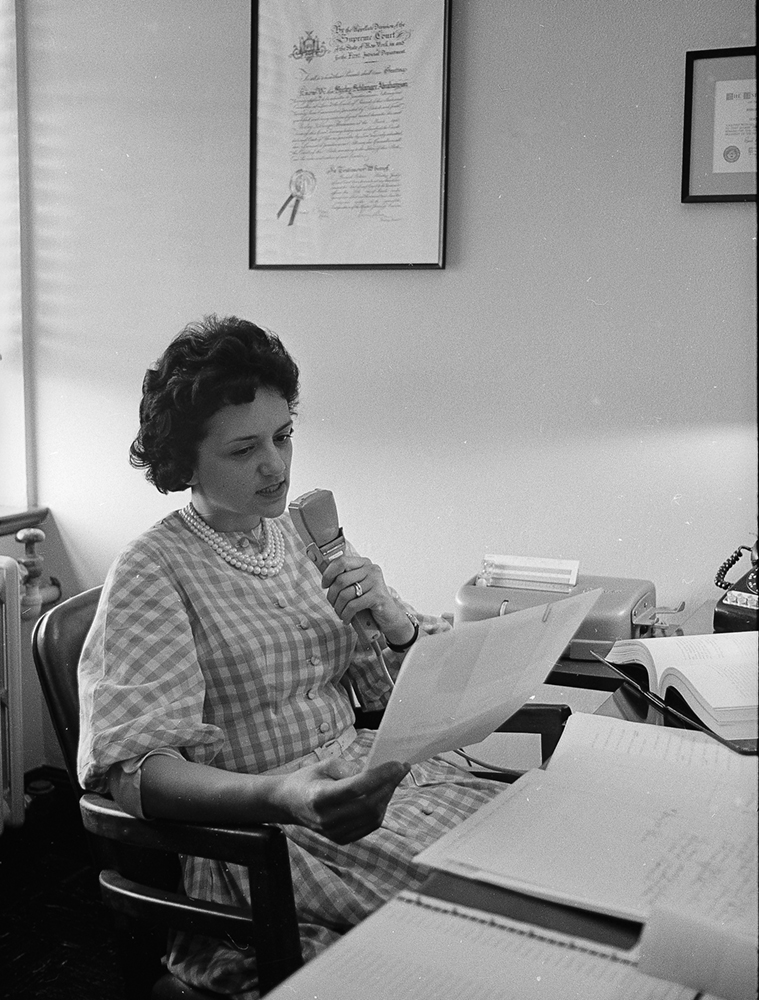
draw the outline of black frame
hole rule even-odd
[[[710,68],[717,75],[717,80],[728,80],[746,76],[748,64],[753,57],[753,69],[748,71],[756,81],[756,46],[747,46],[686,52],[681,199],[683,203],[724,202],[743,202],[756,201],[756,172],[730,173],[714,173],[710,167],[713,145],[714,96],[699,90],[699,74]],[[700,181],[694,184],[694,170],[700,171]],[[726,60],[732,61],[733,66],[717,66]]]
[[[444,269],[446,248],[448,139],[451,35],[451,0],[436,0],[441,6],[443,17],[442,89],[440,109],[440,178],[437,259],[422,261],[399,260],[385,263],[349,261],[337,263],[324,263],[317,260],[307,263],[291,263],[263,262],[257,258],[256,237],[258,135],[258,87],[259,55],[258,46],[259,0],[251,0],[251,46],[250,69],[251,98],[250,109],[249,242],[249,268],[286,270],[299,269],[337,270],[384,269]]]

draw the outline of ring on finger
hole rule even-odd
[[[359,582],[354,583],[355,597],[357,599],[361,597],[363,593],[363,590]]]

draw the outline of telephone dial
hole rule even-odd
[[[738,547],[720,567],[715,578],[715,584],[727,592],[717,603],[714,614],[714,632],[743,631],[759,630],[759,593],[757,581],[757,565],[759,561],[758,543],[756,541],[751,549],[745,546]],[[726,582],[727,572],[740,560],[743,551],[750,552],[751,569],[735,583]]]

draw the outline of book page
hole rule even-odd
[[[417,857],[419,861],[434,867],[545,898],[632,920],[645,921],[655,905],[686,899],[691,910],[737,926],[752,925],[757,909],[756,758],[742,758],[700,734],[645,726],[601,717],[572,715],[547,771],[532,771]],[[726,753],[724,773],[714,762]],[[659,761],[650,754],[659,746]],[[631,730],[628,741],[620,735]],[[596,746],[589,752],[588,739]]]
[[[357,1000],[357,996],[441,1000],[563,1000],[578,996],[586,1000],[693,1000],[694,991],[641,974],[632,963],[610,949],[591,945],[476,910],[454,905],[404,891],[268,995],[273,1000]]]
[[[707,705],[715,709],[750,709],[756,719],[759,687],[757,644],[757,632],[744,632],[679,637],[677,666],[681,674],[696,690]],[[668,669],[661,672],[660,687],[666,691]]]
[[[602,591],[597,589],[572,597],[500,617],[464,623],[447,632],[425,637],[412,646],[405,658],[367,760],[367,768],[392,760],[416,763],[437,754],[481,741],[523,706],[541,686]]]
[[[617,641],[606,657],[611,663],[625,663],[636,662],[636,653],[641,649],[645,649],[653,661],[656,681],[655,690],[663,696],[668,669],[676,666],[683,676],[689,680],[707,704],[717,708],[744,707],[756,710],[759,692],[757,638],[756,631],[688,636],[672,636],[650,639]]]

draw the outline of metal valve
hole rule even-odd
[[[45,559],[37,550],[37,546],[46,539],[45,532],[39,528],[25,528],[18,531],[15,536],[16,541],[25,546],[25,556],[17,560],[21,569],[21,581],[22,585],[21,602],[22,609],[26,609],[26,614],[40,610],[42,605],[55,603],[61,597],[61,585],[57,579],[51,576],[49,584],[41,584],[41,577]]]

